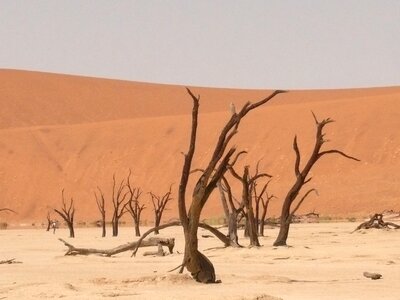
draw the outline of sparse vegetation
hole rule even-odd
[[[62,191],[62,205],[61,210],[55,209],[54,210],[56,213],[60,215],[65,222],[69,229],[71,239],[75,237],[74,226],[74,220],[75,212],[74,201],[72,197],[71,197],[68,206],[65,199],[64,192],[64,188]]]

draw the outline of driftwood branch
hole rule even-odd
[[[137,241],[118,246],[114,248],[110,249],[105,249],[83,248],[79,248],[72,245],[61,238],[59,239],[64,245],[68,247],[68,251],[64,254],[73,256],[78,255],[89,255],[93,254],[98,255],[109,257],[126,251],[135,249],[138,247],[163,246],[167,246],[171,254],[175,245],[175,238],[163,238],[153,237],[143,241],[142,240],[139,246]]]

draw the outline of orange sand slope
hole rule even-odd
[[[13,224],[44,221],[48,210],[60,205],[61,189],[65,187],[66,195],[75,199],[77,221],[93,221],[99,218],[93,193],[99,185],[105,192],[109,202],[113,172],[120,180],[132,169],[134,183],[144,190],[142,198],[149,208],[142,213],[147,220],[152,220],[150,197],[146,192],[165,193],[171,183],[175,200],[182,163],[182,152],[187,151],[190,126],[191,100],[183,87],[10,70],[0,70],[0,207],[14,208],[19,214],[1,214],[1,220]],[[269,192],[277,196],[270,208],[270,214],[278,216],[281,201],[294,179],[292,141],[296,133],[304,159],[308,156],[313,143],[315,125],[310,110],[320,118],[331,117],[337,121],[326,128],[327,137],[330,141],[325,148],[336,148],[359,158],[362,162],[355,162],[333,155],[322,159],[313,171],[313,179],[308,185],[319,190],[319,196],[311,195],[298,213],[313,211],[338,216],[359,216],[386,209],[400,210],[400,177],[398,173],[400,166],[400,87],[336,90],[294,91],[279,96],[264,106],[250,113],[242,123],[233,144],[248,152],[237,167],[239,171],[245,163],[253,167],[261,157],[260,169],[274,176]],[[229,103],[233,101],[238,109],[244,102],[258,100],[268,95],[271,91],[200,88],[191,88],[195,93],[201,95],[201,111],[197,147],[193,168],[203,168],[211,154],[220,128],[230,116]],[[219,198],[216,192],[205,207],[204,218],[216,218],[222,215]],[[175,201],[166,213],[165,219],[177,217]],[[239,185],[231,178],[236,196],[240,197]],[[107,214],[111,219],[111,203],[108,203]],[[191,186],[198,175],[194,173]]]

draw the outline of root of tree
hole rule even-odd
[[[374,216],[369,220],[360,224],[353,232],[357,231],[361,229],[369,229],[373,228],[380,229],[400,229],[400,225],[390,222],[384,222],[383,219],[383,215],[381,214],[374,214]]]
[[[105,249],[83,248],[78,248],[70,244],[64,240],[60,238],[59,240],[67,246],[68,250],[64,255],[92,255],[92,254],[109,257],[116,254],[130,250],[134,250],[139,246],[137,241],[118,246],[114,248],[110,249]],[[172,253],[175,245],[175,238],[165,238],[153,237],[146,240],[142,240],[139,247],[144,247],[157,246],[159,251],[153,252],[146,252],[145,255],[155,255],[164,256],[165,254],[162,248],[164,246],[168,247],[170,253]]]

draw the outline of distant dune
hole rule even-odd
[[[98,185],[104,190],[108,201],[107,218],[111,220],[111,202],[110,198],[113,172],[120,180],[132,169],[134,183],[145,191],[141,199],[148,204],[143,217],[152,222],[151,200],[146,192],[164,193],[172,183],[174,200],[165,215],[165,220],[176,217],[176,196],[183,159],[182,152],[187,151],[190,127],[191,100],[182,86],[163,85],[11,70],[0,70],[0,207],[8,207],[18,211],[17,215],[2,213],[0,220],[13,224],[44,222],[48,210],[60,205],[62,187],[68,197],[74,196],[76,207],[76,220],[90,222],[99,219],[93,193]],[[400,87],[363,89],[294,91],[279,96],[270,103],[250,113],[241,125],[233,144],[248,152],[237,167],[239,171],[245,163],[253,167],[260,158],[260,169],[274,175],[269,191],[278,197],[271,204],[269,215],[278,216],[283,197],[294,179],[294,153],[292,149],[293,138],[296,133],[303,158],[307,157],[314,142],[314,123],[311,110],[320,118],[330,117],[337,121],[327,127],[327,147],[336,148],[359,158],[362,162],[354,162],[335,155],[323,158],[312,172],[313,179],[308,185],[319,190],[319,196],[310,196],[298,213],[314,211],[336,217],[362,216],[388,209],[400,210],[400,134]],[[219,131],[230,115],[229,105],[232,101],[238,108],[247,101],[255,101],[268,95],[272,91],[204,88],[192,87],[193,92],[201,95],[199,134],[193,168],[203,168],[211,154]],[[205,207],[204,218],[217,218],[223,215],[218,195],[216,192]],[[232,179],[236,196],[240,197],[239,185]],[[130,223],[130,216],[125,216],[126,221]]]

